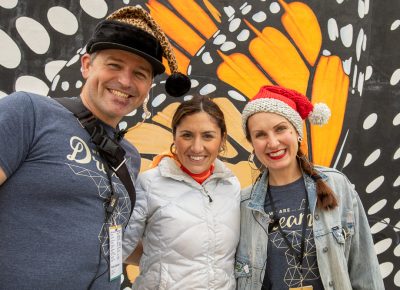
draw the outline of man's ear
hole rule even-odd
[[[90,55],[86,53],[81,58],[81,72],[84,79],[86,79],[88,78],[91,64],[91,57]]]

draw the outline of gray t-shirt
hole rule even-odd
[[[304,279],[303,286],[313,286],[313,290],[322,290],[324,289],[321,281],[317,263],[315,246],[312,228],[312,216],[308,210],[306,219],[307,225],[305,237],[304,255],[301,270],[298,266],[298,261],[283,238],[278,228],[277,223],[270,227],[268,235],[268,254],[266,266],[266,273],[262,289],[273,290],[289,289],[289,287],[300,287],[300,282],[301,272]],[[303,178],[284,186],[270,186],[270,190],[277,213],[281,227],[291,245],[295,249],[297,256],[301,251],[302,229],[304,219],[304,211],[306,203],[306,191]],[[273,212],[268,194],[266,194],[265,205],[265,209],[266,213],[272,215]]]
[[[87,289],[91,281],[97,277],[92,289],[120,289],[119,278],[109,283],[108,258],[109,248],[104,206],[110,194],[110,185],[102,161],[90,140],[89,134],[80,125],[72,113],[54,100],[41,96],[20,92],[0,99],[0,166],[6,174],[7,180],[0,187],[0,265],[0,289],[42,289]],[[128,220],[130,212],[130,199],[124,186],[117,177],[113,176],[114,191],[119,195],[119,203],[112,216],[116,222],[124,226]],[[140,166],[140,157],[136,149],[126,141],[121,142],[127,153],[127,163],[132,179],[135,180]],[[108,126],[107,130],[111,135],[113,129]]]

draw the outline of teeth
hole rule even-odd
[[[198,161],[204,158],[205,157],[199,156],[190,156],[190,159]]]
[[[115,90],[110,90],[112,93],[118,96],[123,98],[128,99],[129,95],[119,91]]]
[[[272,157],[276,157],[279,156],[283,154],[285,150],[283,149],[276,152],[272,152],[268,154]]]

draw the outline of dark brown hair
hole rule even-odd
[[[210,98],[206,96],[196,95],[191,99],[187,101],[182,102],[177,109],[174,114],[172,119],[171,126],[173,135],[175,138],[176,130],[183,119],[187,116],[195,114],[195,113],[204,112],[213,118],[220,129],[222,138],[225,140],[227,135],[227,130],[224,115],[218,105]],[[223,147],[225,150],[225,141]]]
[[[324,210],[334,209],[338,204],[335,194],[325,181],[321,177],[315,169],[313,164],[309,161],[307,157],[302,151],[299,146],[297,155],[299,160],[299,164],[303,171],[307,174],[314,180],[316,184],[317,200],[317,207]]]

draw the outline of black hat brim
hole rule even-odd
[[[140,50],[124,45],[118,43],[106,42],[97,42],[99,43],[95,43],[91,46],[91,50],[90,53],[92,53],[96,51],[108,49],[118,49],[126,51],[133,53],[142,57],[150,63],[153,69],[155,75],[161,74],[165,72],[165,66],[159,61],[153,57],[145,53]]]

